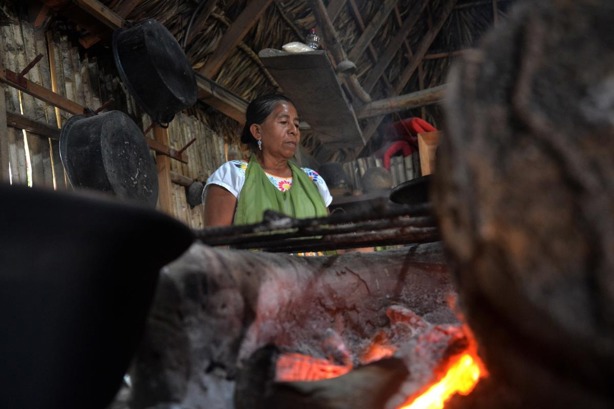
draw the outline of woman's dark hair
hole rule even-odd
[[[278,102],[288,102],[294,105],[294,103],[289,98],[282,94],[277,93],[260,95],[250,102],[246,110],[246,121],[241,136],[241,142],[248,145],[254,150],[257,146],[257,142],[250,131],[250,126],[253,124],[262,124],[271,113]]]

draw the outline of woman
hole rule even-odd
[[[240,140],[249,146],[252,152],[249,162],[234,160],[225,163],[212,174],[207,181],[205,189],[205,226],[221,226],[235,224],[249,224],[261,222],[264,210],[270,209],[297,218],[322,217],[328,214],[328,206],[332,201],[332,197],[324,180],[313,170],[306,168],[299,168],[290,160],[295,154],[300,141],[299,120],[296,108],[290,99],[280,94],[268,94],[256,98],[247,106],[246,121]]]

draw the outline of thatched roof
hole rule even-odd
[[[356,71],[338,76],[351,109],[358,112],[369,103],[430,89],[445,84],[448,69],[456,54],[473,46],[488,29],[505,17],[514,0],[223,0],[101,0],[110,10],[92,11],[96,4],[94,0],[65,1],[59,0],[30,0],[32,4],[47,5],[50,11],[38,11],[37,19],[46,18],[50,24],[56,19],[68,19],[75,23],[80,41],[86,48],[99,46],[108,40],[109,23],[101,23],[110,12],[123,18],[123,23],[153,18],[164,24],[183,47],[196,72],[206,81],[201,84],[199,109],[219,123],[235,130],[247,102],[258,94],[280,89],[277,81],[257,54],[264,49],[281,49],[282,45],[295,41],[303,42],[309,29],[316,27],[334,68],[344,56],[356,65]],[[358,120],[364,143],[358,148],[328,150],[319,144],[318,129],[304,132],[304,147],[321,161],[350,159],[376,149],[386,137],[386,124],[404,118],[418,115],[440,128],[444,119],[437,104],[428,99],[425,106],[400,105],[396,102],[382,115],[366,115]],[[83,14],[97,15],[97,19],[83,18]]]

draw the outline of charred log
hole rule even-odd
[[[509,21],[490,34],[476,52],[464,56],[451,72],[446,104],[447,128],[439,149],[432,197],[440,222],[441,234],[452,259],[463,311],[478,339],[481,353],[491,374],[512,386],[524,403],[516,407],[563,407],[606,408],[614,406],[614,199],[614,139],[612,69],[614,65],[614,3],[607,1],[576,1],[553,0],[540,2],[524,1],[510,17]]]

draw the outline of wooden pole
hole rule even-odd
[[[160,154],[156,154],[156,163],[158,175],[159,192],[158,197],[158,209],[169,214],[173,215],[172,196],[171,166],[170,157]],[[168,129],[155,124],[153,128],[153,133],[155,141],[167,146],[169,145]]]
[[[372,102],[358,109],[356,113],[358,118],[361,119],[388,114],[394,112],[415,108],[439,102],[444,96],[446,85],[441,85],[424,90],[400,96]]]
[[[9,158],[8,135],[7,124],[6,103],[3,83],[0,87],[1,94],[0,97],[0,181],[9,181]],[[4,68],[2,56],[5,53],[0,53],[0,70],[1,72]],[[0,35],[0,49],[4,51],[4,42],[2,37]]]

